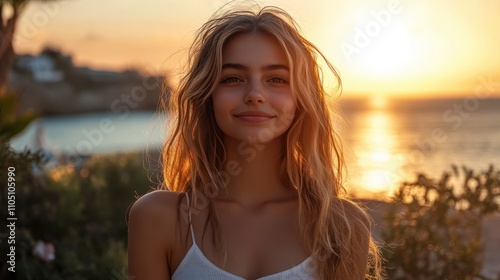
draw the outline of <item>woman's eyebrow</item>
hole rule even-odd
[[[284,70],[289,71],[289,67],[287,65],[281,64],[271,64],[262,67],[260,68],[264,71],[277,70]]]
[[[261,68],[262,71],[279,70],[284,70],[289,71],[289,67],[287,65],[281,64],[271,64],[263,66]],[[231,69],[248,71],[250,69],[246,66],[241,64],[235,63],[227,63],[222,66],[222,70],[227,69]]]
[[[222,66],[222,70],[227,69],[244,70],[248,70],[248,67],[244,65],[236,63],[227,63]]]

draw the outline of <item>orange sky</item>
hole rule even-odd
[[[342,74],[345,93],[352,96],[361,94],[407,96],[421,96],[472,95],[476,90],[488,88],[493,96],[500,96],[500,0],[383,0],[318,1],[276,0],[259,2],[282,7],[295,17],[307,37],[321,49]],[[120,69],[128,67],[138,67],[150,72],[157,71],[173,71],[181,65],[194,32],[214,11],[228,1],[218,0],[188,0],[184,1],[146,0],[141,1],[123,0],[67,0],[45,4],[34,2],[27,7],[18,24],[15,46],[17,53],[33,52],[37,53],[46,45],[54,46],[72,55],[76,64],[108,69]]]

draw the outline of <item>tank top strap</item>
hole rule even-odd
[[[190,228],[191,236],[192,236],[192,240],[193,244],[196,244],[194,233],[194,232],[192,224],[191,212],[190,205],[190,200],[187,192],[185,192],[187,200],[188,212],[188,216]]]

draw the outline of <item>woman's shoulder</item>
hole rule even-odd
[[[178,202],[182,193],[160,190],[156,190],[141,197],[132,205],[129,216],[128,225],[128,245],[129,273],[141,279],[171,279],[167,276],[170,274],[168,265],[169,261],[166,257],[175,245],[177,224]]]
[[[178,200],[180,196],[184,194],[183,192],[176,192],[165,190],[155,190],[142,196],[136,200],[131,209],[137,209],[141,211],[153,211],[158,209],[156,208],[163,208],[164,211],[165,208],[172,207],[176,206]]]
[[[129,236],[133,237],[141,243],[149,242],[157,244],[162,244],[165,249],[170,250],[175,242],[176,234],[175,230],[178,225],[178,203],[183,193],[164,190],[155,190],[144,195],[135,201],[130,210],[129,215],[128,224]]]
[[[175,192],[164,190],[155,190],[144,195],[135,201],[130,210],[130,217],[134,216],[132,215],[138,216],[142,219],[151,219],[155,220],[161,217],[162,219],[167,221],[171,219],[168,218],[175,218],[177,215],[179,197],[185,193],[179,192]]]
[[[157,228],[163,227],[167,230],[177,227],[176,225],[178,214],[178,202],[180,198],[184,193],[164,190],[155,190],[144,195],[135,201],[130,210],[129,218],[130,224],[134,221],[145,227],[151,226]]]

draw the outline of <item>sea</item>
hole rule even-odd
[[[420,172],[438,180],[444,172],[450,172],[453,165],[459,168],[466,167],[478,172],[486,170],[492,165],[500,169],[500,99],[487,98],[483,99],[474,98],[470,97],[447,99],[389,99],[384,97],[337,100],[334,107],[339,111],[333,122],[342,142],[346,165],[345,186],[353,196],[361,198],[388,199],[401,183],[414,181]],[[65,156],[70,159],[96,154],[109,154],[125,152],[142,152],[148,150],[158,151],[164,141],[168,129],[165,125],[165,115],[148,111],[142,112],[110,113],[98,113],[40,118],[30,124],[23,132],[12,139],[11,146],[18,151],[27,148],[32,150],[41,149],[56,159]]]

